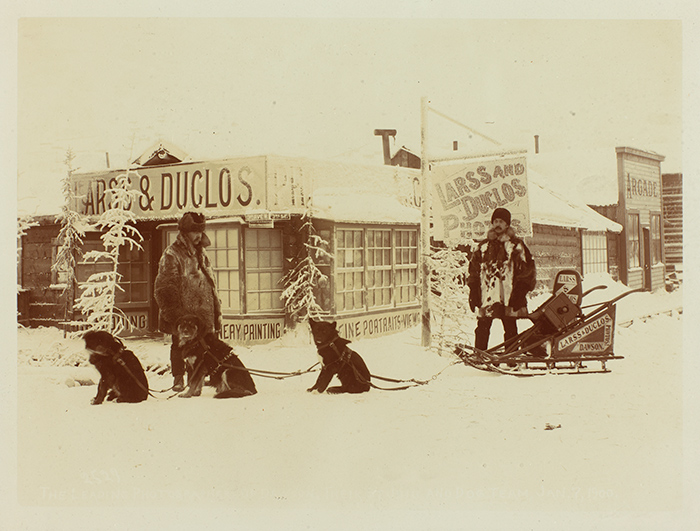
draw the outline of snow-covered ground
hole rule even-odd
[[[20,329],[17,395],[17,511],[13,529],[149,529],[201,527],[233,529],[574,529],[589,521],[604,529],[683,529],[681,520],[695,501],[683,497],[689,474],[684,472],[683,403],[682,291],[632,294],[618,302],[615,352],[625,358],[609,363],[612,373],[522,378],[481,372],[421,346],[419,327],[391,336],[354,342],[373,374],[398,379],[430,380],[429,384],[396,391],[373,390],[361,395],[307,394],[317,372],[282,380],[255,377],[259,394],[242,399],[214,400],[208,386],[200,398],[182,399],[163,392],[143,403],[90,405],[98,373],[85,362],[81,341],[68,339],[57,329]],[[264,346],[235,348],[247,367],[277,371],[306,369],[318,359],[307,335],[301,331]],[[162,340],[128,340],[128,345],[148,368],[149,386],[157,391],[169,387],[168,344]],[[597,296],[606,301],[625,289],[603,277],[586,279],[588,285],[611,284]],[[475,320],[465,316],[465,328],[473,331]],[[378,386],[393,387],[398,384],[375,381]]]

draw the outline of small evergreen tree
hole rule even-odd
[[[60,214],[56,216],[56,221],[62,225],[58,236],[58,245],[56,257],[51,269],[59,275],[59,281],[65,284],[63,295],[66,299],[65,309],[67,314],[69,308],[72,308],[77,288],[76,269],[76,256],[80,254],[84,236],[86,231],[89,227],[86,216],[80,214],[71,209],[71,204],[75,198],[71,186],[71,177],[76,170],[73,167],[74,153],[69,149],[66,154],[65,163],[67,167],[67,173],[61,183],[63,196],[65,201]],[[68,315],[64,315],[64,322],[68,322]]]
[[[130,249],[136,248],[141,249],[139,242],[143,239],[134,224],[135,216],[130,209],[138,195],[137,191],[131,189],[130,173],[137,173],[127,169],[125,173],[118,176],[114,185],[110,190],[110,207],[100,217],[95,226],[104,232],[101,237],[105,251],[91,251],[85,254],[85,260],[105,262],[108,266],[108,270],[94,273],[79,287],[83,290],[75,306],[84,316],[89,330],[106,330],[116,335],[130,326],[127,317],[115,304],[121,276],[118,272],[119,254],[123,246],[128,245]]]
[[[319,287],[328,282],[328,277],[318,267],[318,261],[333,258],[328,251],[328,243],[316,233],[311,216],[307,211],[302,218],[304,222],[299,233],[304,237],[302,251],[296,262],[295,266],[282,278],[284,289],[281,295],[285,305],[285,310],[292,320],[298,322],[324,313],[323,309],[317,300],[317,291]]]

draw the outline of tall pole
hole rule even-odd
[[[429,301],[430,286],[429,288],[430,273],[428,259],[430,251],[430,205],[429,172],[429,162],[427,158],[427,119],[428,101],[427,97],[421,97],[421,104],[421,250],[422,272],[422,283],[421,298],[422,302],[421,315],[422,328],[421,333],[421,345],[428,348],[431,343],[431,329]]]

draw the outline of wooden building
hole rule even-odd
[[[537,267],[537,289],[546,291],[552,288],[555,275],[560,269],[573,268],[583,275],[594,273],[607,273],[617,280],[618,271],[616,265],[617,254],[616,246],[609,242],[615,242],[622,230],[619,224],[586,205],[575,203],[560,196],[546,186],[546,177],[529,169],[530,208],[533,230],[533,236],[524,239],[533,254]]]
[[[662,174],[662,183],[663,235],[664,262],[668,271],[682,272],[683,267],[683,174]]]
[[[377,336],[414,326],[419,320],[418,288],[419,208],[416,183],[418,171],[398,167],[349,165],[289,157],[263,156],[196,162],[184,161],[162,146],[137,159],[140,163],[129,170],[132,188],[139,193],[131,208],[141,238],[141,249],[122,248],[119,263],[121,278],[116,304],[127,316],[135,333],[144,334],[158,332],[158,309],[152,294],[161,252],[177,237],[177,221],[185,211],[199,211],[207,217],[207,234],[213,244],[206,250],[213,264],[224,319],[222,339],[236,343],[266,342],[280,337],[292,318],[286,312],[281,295],[285,287],[283,280],[304,253],[309,221],[334,260],[317,257],[317,265],[327,279],[316,288],[316,298],[326,316],[337,320],[345,338]],[[21,282],[27,292],[21,297],[29,306],[20,321],[31,326],[57,324],[70,319],[73,295],[51,270],[57,247],[58,226],[52,217],[46,217],[23,238]],[[70,179],[74,198],[71,209],[96,222],[110,206],[111,188],[125,169],[75,174]],[[78,259],[76,274],[80,283],[106,264]],[[102,250],[101,233],[87,232],[81,251]]]
[[[620,257],[621,281],[631,288],[641,288],[652,290],[665,286],[665,276],[664,259],[661,190],[662,189],[660,163],[666,158],[655,153],[628,147],[617,147],[619,201],[618,206],[618,221],[623,227],[623,243],[625,251]]]

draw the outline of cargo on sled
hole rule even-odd
[[[641,289],[630,290],[606,302],[598,303],[586,308],[593,308],[585,314],[582,307],[582,299],[593,291],[606,288],[606,286],[597,286],[583,293],[581,277],[576,270],[562,270],[556,275],[551,297],[528,316],[534,325],[510,340],[487,350],[482,350],[469,345],[462,344],[455,346],[455,352],[466,364],[482,370],[522,376],[529,376],[541,374],[574,374],[610,372],[606,362],[623,358],[613,353],[615,322],[615,303],[624,297]]]

